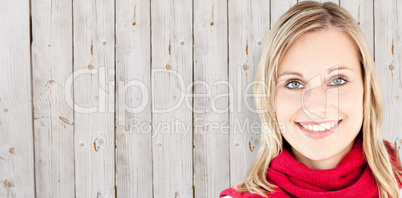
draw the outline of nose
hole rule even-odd
[[[306,90],[306,91],[302,93],[302,107],[305,113],[310,119],[315,120],[320,120],[325,118],[326,117],[327,107],[327,92],[324,86],[319,85]]]

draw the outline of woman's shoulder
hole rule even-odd
[[[400,159],[399,152],[397,148],[397,145],[392,145],[392,143],[384,139],[383,140],[385,145],[388,152],[389,153],[392,165],[393,165],[398,173],[396,174],[399,174],[402,178],[402,167]],[[400,193],[402,193],[402,181],[398,181],[399,187],[401,189]]]
[[[389,141],[385,139],[383,139],[383,141],[385,145],[387,148],[388,149],[396,150],[394,145]]]
[[[264,198],[261,195],[248,192],[240,192],[235,189],[234,190],[234,186],[231,187],[224,190],[220,193],[219,198]]]
[[[240,197],[241,193],[237,191],[232,187],[228,188],[224,190],[220,193],[219,198],[226,198],[241,197],[241,195]]]
[[[392,145],[392,143],[387,140],[383,139],[383,141],[390,156],[392,164],[398,169],[402,168],[400,164],[400,159],[398,154],[398,150],[395,147],[397,146]]]

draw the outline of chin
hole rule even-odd
[[[301,154],[307,158],[311,160],[317,161],[322,160],[328,159],[332,157],[337,153],[341,151],[336,149],[330,147],[332,146],[327,144],[329,143],[325,143],[326,147],[324,147],[321,145],[316,145],[310,144],[310,146],[308,146],[305,144],[299,145],[302,147],[298,149],[295,149]]]
[[[318,161],[328,159],[335,155],[334,154],[329,152],[323,153],[311,152],[306,154],[302,153],[302,154],[311,160]]]

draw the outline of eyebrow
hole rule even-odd
[[[353,70],[345,66],[338,66],[340,67],[332,66],[335,68],[328,69],[326,70],[328,74],[331,73],[336,70],[348,70],[353,71]],[[303,75],[301,73],[295,72],[285,72],[277,77],[280,78],[281,76],[290,75],[295,75],[300,77],[303,78]]]
[[[330,73],[336,70],[346,70],[355,71],[345,66],[339,66],[337,67],[333,66],[334,68],[329,69],[328,68],[327,73]]]

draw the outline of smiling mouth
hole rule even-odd
[[[297,125],[307,131],[312,132],[330,131],[334,131],[339,125],[342,121],[342,119],[338,120],[329,121],[317,122],[312,121],[302,122],[296,122]]]

